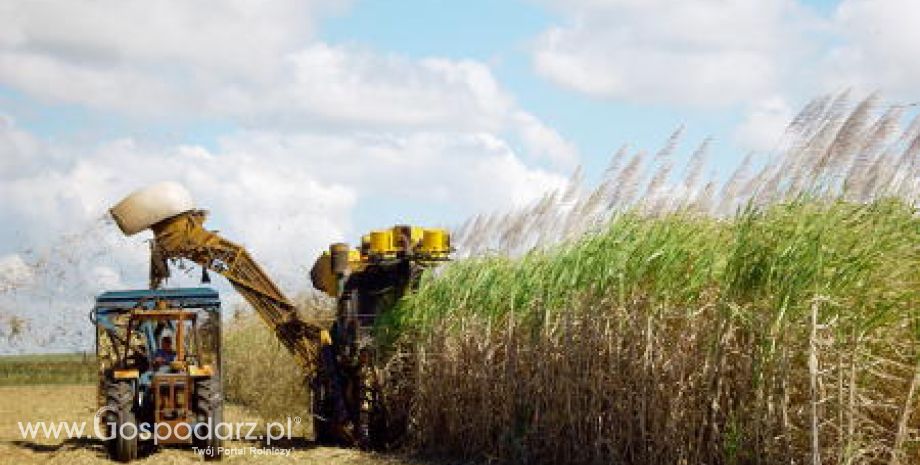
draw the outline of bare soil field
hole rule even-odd
[[[12,386],[0,387],[0,462],[20,464],[113,464],[106,456],[102,440],[89,437],[56,439],[43,437],[23,438],[18,425],[20,421],[87,422],[87,436],[91,435],[93,416],[96,409],[95,401],[96,389],[93,385],[43,385],[39,386]],[[239,451],[238,455],[226,456],[222,463],[297,464],[325,464],[400,465],[412,463],[401,457],[366,453],[354,450],[320,447],[303,438],[304,432],[295,429],[290,441],[279,442],[275,447],[290,450],[289,454],[258,454],[252,450],[265,450],[260,442],[229,442],[224,445]],[[145,455],[134,463],[178,464],[203,462],[191,449],[161,448]],[[234,406],[226,406],[226,421],[234,422],[255,420],[242,409]]]

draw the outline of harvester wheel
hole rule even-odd
[[[382,401],[381,380],[379,370],[374,367],[370,350],[364,348],[360,357],[362,366],[358,371],[354,380],[358,391],[358,396],[355,407],[357,408],[356,425],[358,446],[367,450],[385,450],[388,444],[387,429],[387,419],[385,407]]]
[[[109,440],[108,450],[111,459],[121,462],[129,462],[137,458],[138,452],[138,427],[133,409],[134,389],[133,384],[128,382],[112,382],[106,388],[107,405],[114,416],[114,422],[115,428],[113,438]],[[127,433],[127,435],[120,434]]]
[[[322,445],[331,445],[335,444],[336,440],[332,423],[333,413],[327,394],[322,386],[315,386],[312,392],[312,397],[313,429],[315,442]]]
[[[210,421],[210,426],[207,437],[203,438],[195,437],[196,447],[203,451],[204,460],[221,460],[222,441],[217,434],[216,428],[222,421],[222,411],[223,401],[220,383],[219,379],[210,379],[200,380],[195,383],[195,403],[200,421]]]
[[[381,390],[378,398],[381,412],[379,419],[380,425],[377,430],[382,432],[382,438],[387,448],[399,448],[403,443],[409,428],[409,419],[413,403],[416,369],[415,361],[411,354],[411,350],[403,348],[397,348],[394,355],[389,358],[380,370]]]
[[[362,434],[361,443],[362,448],[370,450],[385,450],[388,445],[387,416],[380,394],[379,388],[364,386],[364,404],[360,416]]]

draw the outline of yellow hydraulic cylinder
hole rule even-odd
[[[393,235],[391,230],[375,230],[370,233],[370,254],[389,255],[394,252],[393,241]]]
[[[420,251],[435,258],[445,257],[450,253],[449,235],[446,230],[442,229],[431,228],[424,230]]]

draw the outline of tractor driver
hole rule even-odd
[[[175,360],[176,354],[172,347],[172,340],[170,336],[162,336],[160,344],[160,348],[154,353],[154,364],[159,367],[160,366],[167,365]]]

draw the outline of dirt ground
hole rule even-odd
[[[93,415],[96,410],[95,386],[82,385],[78,386],[34,386],[0,387],[0,463],[31,464],[112,464],[106,457],[103,441],[88,437],[68,439],[23,438],[17,423],[21,421],[87,422],[86,433],[91,434]],[[222,463],[296,464],[314,464],[407,465],[414,462],[395,456],[364,453],[359,451],[317,446],[297,435],[296,429],[292,439],[278,444],[275,454],[268,454],[260,442],[229,442],[224,445],[235,450],[235,455],[225,457]],[[203,461],[190,449],[160,448],[139,459],[136,463],[176,464],[199,463]],[[253,420],[241,408],[227,405],[225,412],[225,421],[233,422]],[[278,453],[281,449],[290,451],[289,456]]]

